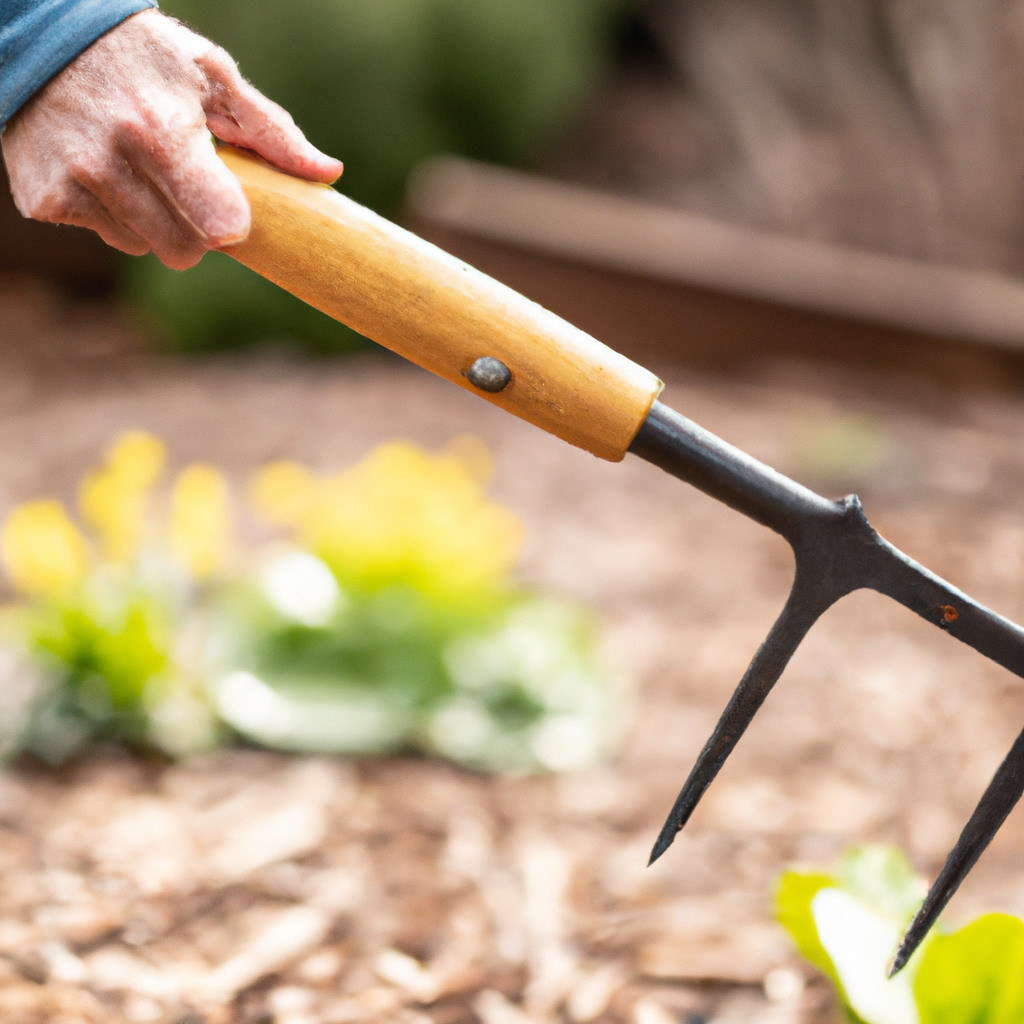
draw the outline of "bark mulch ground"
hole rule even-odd
[[[59,772],[18,765],[0,776],[0,1017],[6,1022],[230,1021],[299,1024],[389,1021],[419,1024],[570,1022],[811,1024],[835,1019],[827,988],[809,974],[774,975],[776,1002],[763,994],[770,971],[802,971],[770,914],[773,883],[786,864],[828,865],[851,843],[874,839],[903,845],[921,870],[934,873],[1024,719],[1021,682],[879,596],[856,594],[833,609],[812,633],[687,829],[655,868],[644,866],[659,824],[736,681],[783,603],[793,565],[782,540],[637,460],[602,464],[452,387],[384,356],[314,364],[276,356],[184,362],[139,355],[133,333],[107,309],[65,305],[44,293],[11,286],[0,290],[0,511],[44,493],[70,499],[79,475],[122,428],[145,427],[165,437],[176,463],[200,459],[222,465],[240,487],[255,466],[285,455],[325,469],[351,463],[377,442],[401,436],[434,448],[467,431],[485,439],[497,456],[495,491],[527,524],[524,581],[591,603],[604,623],[607,654],[633,684],[621,753],[603,769],[566,777],[486,778],[426,760],[299,758],[235,749],[170,766],[103,751]],[[1010,394],[962,394],[848,370],[776,364],[742,380],[668,371],[667,401],[735,444],[832,495],[857,490],[882,534],[1002,613],[1024,620],[1024,402]],[[1024,815],[1015,813],[949,910],[953,921],[988,908],[1024,914]]]

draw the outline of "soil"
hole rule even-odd
[[[463,432],[482,436],[497,457],[494,493],[526,523],[525,582],[590,603],[603,622],[606,654],[632,685],[621,750],[609,765],[580,775],[492,779],[424,759],[299,758],[235,749],[171,765],[102,750],[60,771],[19,764],[0,776],[0,1018],[20,1022],[363,1022],[522,1024],[529,1022],[819,1024],[837,1019],[827,986],[799,965],[771,914],[773,883],[788,864],[828,866],[853,842],[899,843],[923,872],[934,875],[1024,720],[1021,681],[877,594],[850,596],[816,626],[686,829],[658,864],[645,867],[654,836],[724,703],[785,600],[793,562],[781,539],[640,461],[604,464],[389,356],[306,363],[275,352],[189,362],[143,354],[141,334],[109,307],[76,304],[13,283],[0,290],[0,512],[43,494],[72,500],[76,480],[121,429],[144,426],[165,438],[175,464],[201,459],[224,467],[240,491],[253,468],[284,455],[323,469],[351,464],[377,442],[401,436],[435,449]],[[730,441],[830,496],[857,490],[879,531],[912,556],[1003,614],[1024,620],[1024,400],[1012,391],[971,392],[840,366],[774,362],[737,377],[664,368],[667,402]],[[948,911],[953,923],[990,908],[1024,914],[1024,812],[1015,811]]]

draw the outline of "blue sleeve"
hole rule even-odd
[[[0,133],[14,113],[40,88],[104,33],[141,10],[157,6],[156,0],[0,0]]]

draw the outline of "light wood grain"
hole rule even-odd
[[[647,371],[526,298],[326,186],[290,178],[250,155],[224,147],[220,155],[242,183],[254,212],[250,238],[225,252],[315,307],[406,358],[580,448],[611,461],[621,461],[661,388],[661,381]],[[475,361],[484,356],[496,357],[510,368],[513,380],[503,392],[492,395],[477,391],[465,376]]]

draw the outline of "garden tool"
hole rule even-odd
[[[795,553],[795,578],[786,605],[747,670],[689,776],[655,844],[650,862],[662,856],[688,819],[812,625],[841,597],[866,587],[886,595],[1019,676],[1024,676],[1024,629],[989,610],[888,544],[870,525],[856,496],[830,501],[743,453],[657,400],[663,386],[657,377],[524,297],[326,186],[290,178],[249,154],[223,146],[221,157],[242,183],[252,208],[252,231],[246,240],[225,250],[229,255],[341,322],[421,366],[600,458],[617,462],[632,452],[785,537]],[[904,938],[889,969],[894,973],[904,965],[1024,792],[1024,732],[997,771]]]

